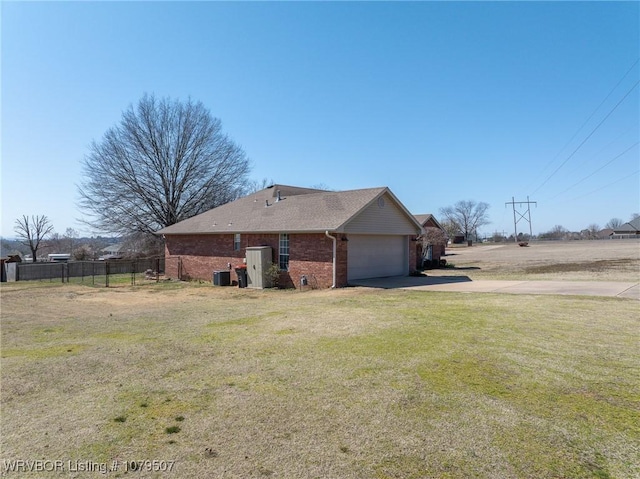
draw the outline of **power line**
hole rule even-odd
[[[560,155],[576,137],[578,134],[593,117],[600,108],[609,98],[617,88],[640,61],[639,57],[624,74],[616,84],[609,92],[606,96],[576,131],[566,144],[565,144],[553,158],[552,160],[547,163],[541,171],[544,172]]]
[[[610,164],[627,153],[629,151],[639,144],[640,142],[635,142],[635,143],[622,152],[594,171],[590,174],[580,180],[551,198],[550,201],[565,193],[574,187],[585,181],[590,178]]]
[[[623,131],[617,136],[604,146],[596,153],[591,156],[591,159],[595,158],[599,159],[607,150],[619,140],[627,135],[631,131],[635,132],[637,137],[638,125],[634,125],[625,131]],[[578,164],[574,169],[567,173],[566,177],[573,177],[577,174],[584,170],[584,164]]]
[[[640,83],[639,79],[627,92],[623,97],[609,112],[600,122],[578,146],[544,181],[539,187],[534,190],[532,194],[535,193],[543,187],[576,153],[589,139],[610,116],[618,107],[631,93]]]
[[[612,182],[608,184],[590,192],[575,198],[572,199],[568,201],[571,201],[578,200],[607,188],[627,179],[631,177],[640,173],[640,169],[639,169],[628,175]]]

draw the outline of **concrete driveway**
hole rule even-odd
[[[349,285],[365,287],[388,289],[403,289],[423,291],[476,292],[495,293],[520,294],[544,294],[601,296],[627,298],[640,300],[640,283],[628,282],[580,281],[518,281],[480,280],[472,281],[468,276],[428,276],[414,277],[408,276],[367,279],[351,281]]]

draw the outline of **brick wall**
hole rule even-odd
[[[409,237],[409,274],[417,272],[418,251],[418,247],[417,246],[418,242],[416,241],[417,237],[414,235]]]
[[[270,246],[273,251],[272,262],[278,263],[279,234],[241,234],[241,250],[233,251],[234,234],[220,234],[216,235],[168,235],[165,242],[166,272],[167,277],[186,280],[193,279],[211,281],[214,270],[228,270],[228,263],[232,266],[231,275],[232,281],[237,281],[235,266],[242,264],[247,246]],[[281,275],[281,282],[288,287],[299,287],[301,276],[306,276],[310,286],[321,288],[331,287],[333,279],[332,264],[332,241],[323,234],[290,234],[290,248],[289,271]],[[344,273],[340,275],[343,279],[337,286],[346,286],[346,244],[345,242],[342,262]],[[341,250],[340,240],[337,249]]]
[[[326,288],[331,287],[332,283],[333,260],[332,241],[323,234],[290,234],[290,246],[289,269],[287,276],[287,286],[299,287],[302,275],[306,277],[310,286],[320,288]]]
[[[165,242],[166,272],[167,277],[186,280],[193,279],[212,281],[213,271],[220,270],[227,270],[231,264],[231,281],[237,281],[235,267],[243,262],[246,246],[271,246],[273,253],[271,262],[278,263],[279,234],[241,234],[241,250],[233,251],[234,234],[218,234],[216,235],[168,235]],[[333,282],[333,241],[323,233],[315,234],[290,234],[290,248],[289,271],[281,274],[280,280],[282,286],[299,288],[301,284],[301,277],[306,276],[309,286],[317,288],[330,288]],[[347,246],[346,235],[335,234],[336,238],[336,287],[347,287]],[[410,241],[409,256],[409,271],[414,272],[417,259],[415,243]]]
[[[165,275],[170,278],[188,280],[197,279],[211,281],[214,270],[229,270],[229,263],[232,269],[231,278],[237,281],[237,277],[233,268],[237,265],[242,264],[245,253],[243,248],[239,251],[234,251],[234,235],[171,235],[165,237]]]

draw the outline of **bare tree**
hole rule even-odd
[[[500,232],[495,231],[492,236],[492,240],[495,242],[502,242],[506,241],[507,238],[505,237],[503,233],[498,233]]]
[[[569,233],[569,231],[561,225],[555,225],[550,231],[540,234],[539,237],[541,239],[556,240],[560,240],[565,238]]]
[[[324,183],[316,183],[318,184],[311,185],[310,188],[313,189],[321,190],[326,191],[336,191]]]
[[[456,235],[457,235],[461,232],[459,227],[453,222],[446,219],[440,222],[440,223],[443,228],[445,232],[446,238],[444,239],[450,239],[452,242]]]
[[[27,215],[23,215],[21,219],[17,219],[15,223],[14,230],[16,232],[18,241],[30,249],[32,256],[32,261],[36,263],[37,257],[37,252],[43,239],[48,235],[53,232],[53,226],[45,215],[40,216],[40,215],[28,217]]]
[[[606,223],[605,227],[609,229],[613,229],[613,230],[617,229],[624,224],[623,220],[619,218],[612,218]]]
[[[67,253],[73,256],[74,254],[73,250],[75,245],[75,241],[78,237],[77,231],[72,228],[67,228],[62,235],[56,232],[51,233],[41,248],[41,252],[58,253]]]
[[[201,103],[173,101],[167,98],[158,100],[152,95],[144,95],[135,108],[131,106],[124,114],[119,124],[109,129],[99,143],[94,141],[83,161],[83,172],[86,178],[79,186],[80,207],[91,217],[84,222],[100,231],[124,235],[153,232],[235,199],[242,194],[249,169],[249,162],[243,149],[222,132],[220,120],[213,117]]]
[[[433,260],[433,252],[436,247],[443,252],[446,242],[445,232],[441,229],[436,227],[426,227],[424,230],[424,234],[419,236],[417,239],[421,244],[422,262],[423,265],[428,260]]]
[[[488,216],[489,203],[481,202],[476,202],[472,200],[458,201],[455,205],[446,207],[440,209],[441,214],[450,222],[455,225],[458,230],[462,232],[467,240],[469,240],[470,235],[475,232],[481,227],[490,223]]]
[[[628,222],[631,222],[635,220],[639,217],[640,217],[640,213],[632,213],[630,216],[630,221]]]
[[[601,228],[598,224],[592,223],[587,227],[586,231],[587,235],[587,239],[596,239]]]
[[[65,244],[65,251],[68,251],[70,255],[73,255],[74,253],[75,240],[79,237],[78,232],[74,229],[70,227],[66,229],[64,234],[62,238]]]
[[[152,257],[164,255],[164,241],[160,238],[158,236],[141,233],[135,233],[122,238],[122,248],[124,256],[128,258]]]
[[[260,181],[256,180],[246,181],[244,188],[244,194],[248,195],[262,190],[274,184],[273,179],[269,180],[265,177]]]

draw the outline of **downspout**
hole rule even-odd
[[[330,235],[328,231],[325,231],[325,235],[329,238],[333,240],[333,279],[332,277],[333,283],[331,287],[333,289],[337,288],[336,287],[336,272],[337,262],[336,258],[337,254],[337,238],[333,236]]]

